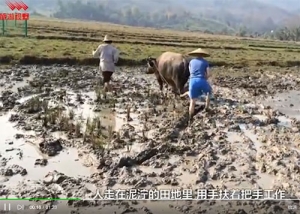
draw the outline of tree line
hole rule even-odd
[[[276,29],[275,25],[271,19],[266,20],[266,28],[260,28],[257,32],[251,27],[253,23],[250,23],[245,26],[234,26],[217,21],[209,20],[202,17],[198,18],[185,10],[173,12],[167,9],[159,11],[151,12],[140,11],[137,7],[133,7],[117,10],[102,4],[94,4],[96,3],[78,1],[74,2],[64,2],[60,0],[58,3],[58,10],[53,15],[53,17],[60,18],[73,18],[85,20],[92,20],[134,26],[162,28],[171,28],[180,30],[199,31],[214,34],[220,34],[257,37],[262,37],[274,39],[300,41],[300,27],[288,28],[287,27]]]
[[[173,11],[166,9],[158,11],[150,12],[141,11],[139,8],[133,6],[133,7],[117,10],[103,4],[99,4],[88,2],[82,2],[78,1],[74,2],[68,2],[58,1],[58,10],[53,15],[53,17],[60,18],[75,18],[79,19],[100,21],[133,26],[151,27],[158,28],[170,28],[182,30],[203,31],[216,32],[216,28],[218,30],[226,28],[227,32],[233,33],[234,29],[226,26],[226,24],[216,21],[202,18],[198,18],[191,14],[190,12],[182,10],[180,11]]]
[[[300,26],[296,27],[289,28],[287,27],[281,28],[270,34],[268,36],[271,38],[282,40],[291,41],[300,41]]]

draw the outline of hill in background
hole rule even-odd
[[[55,16],[59,18],[73,18],[94,20],[111,22],[115,23],[132,25],[158,27],[176,28],[176,29],[196,31],[198,30],[205,31],[230,33],[239,32],[243,30],[254,33],[255,32],[261,33],[276,29],[281,26],[296,22],[299,12],[296,8],[300,6],[299,0],[277,0],[273,1],[269,0],[194,0],[131,0],[104,0],[80,1],[76,0],[64,1],[43,0],[42,2],[37,0],[27,0],[26,2],[31,10],[49,14],[49,11],[56,11]]]
[[[229,27],[237,29],[242,26],[246,27],[250,30],[259,32],[264,31],[268,31],[273,29],[284,20],[290,19],[294,15],[293,13],[275,5],[264,3],[265,0],[245,0],[241,1],[231,0],[187,0],[183,1],[175,0],[154,0],[150,1],[144,0],[128,0],[124,1],[114,0],[101,0],[97,1],[109,6],[114,4],[114,8],[121,9],[135,7],[142,11],[163,11],[176,13],[184,10],[188,13],[198,18],[217,21],[224,24]],[[295,0],[286,0],[290,2]]]

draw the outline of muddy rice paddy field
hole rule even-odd
[[[32,65],[10,65],[0,71],[1,147],[0,152],[1,198],[23,198],[23,201],[0,201],[1,208],[10,202],[11,212],[38,213],[83,213],[88,211],[94,213],[266,213],[299,213],[300,181],[300,101],[299,44],[259,40],[180,33],[176,36],[171,32],[165,30],[159,34],[147,29],[133,30],[128,27],[96,25],[92,23],[82,25],[31,21],[31,38],[10,38],[0,46],[3,63],[36,64]],[[205,47],[213,53],[212,60],[214,77],[211,81],[215,98],[210,111],[202,111],[203,103],[199,100],[197,114],[193,123],[188,126],[188,99],[177,99],[171,94],[163,100],[154,76],[144,74],[145,68],[143,59],[150,55],[156,56],[163,51],[171,50],[184,53],[195,47]],[[104,99],[101,87],[101,77],[97,69],[97,61],[90,59],[91,50],[96,47],[101,37],[110,32],[117,39],[116,44],[121,50],[121,65],[112,79],[117,92]],[[216,191],[222,191],[224,200],[226,190],[246,190],[243,198],[247,198],[252,189],[252,200],[229,200],[221,201]],[[279,197],[283,191],[287,200],[263,200],[258,190],[273,190],[272,197]],[[214,196],[216,200],[205,200],[204,189],[210,190],[208,199]],[[69,198],[65,200],[37,200],[41,198]],[[74,65],[49,65],[54,63],[65,63]],[[107,200],[91,200],[100,198],[99,193]],[[168,189],[172,193],[170,197],[166,196]],[[148,200],[170,198],[174,200]],[[37,36],[38,32],[46,36]]]
[[[106,100],[97,85],[101,79],[95,67],[41,66],[16,66],[11,68],[1,70],[1,150],[1,197],[38,198],[73,198],[90,199],[95,197],[98,191],[103,195],[106,189],[123,190],[128,189],[151,190],[193,190],[193,198],[197,197],[197,191],[203,189],[217,190],[256,189],[285,191],[286,198],[294,199],[299,197],[299,151],[300,145],[299,124],[299,87],[300,79],[291,68],[291,74],[279,75],[277,71],[283,68],[271,67],[262,74],[253,72],[250,77],[215,77],[212,82],[216,97],[209,112],[201,112],[202,104],[199,100],[199,111],[192,125],[187,124],[188,99],[175,100],[172,94],[166,99],[162,99],[153,76],[146,75],[137,69],[118,70],[114,78],[114,84],[118,91],[117,95],[109,94]],[[212,213],[216,211],[223,213],[279,213],[291,211],[286,208],[293,205],[299,206],[298,201],[218,201],[208,200],[162,201],[146,201],[130,196],[133,200],[105,201],[86,200],[46,201],[12,201],[13,210],[20,202],[29,213],[29,205],[45,203],[54,207],[49,213],[65,211],[76,213],[82,213],[88,210],[92,212],[128,213],[132,212],[145,213]],[[182,197],[189,200],[187,191]],[[113,198],[106,193],[106,199]]]

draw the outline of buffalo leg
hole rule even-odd
[[[163,82],[160,76],[158,75],[156,75],[157,81],[159,85],[160,89],[161,92],[163,89]]]
[[[180,95],[186,93],[188,90],[189,92],[188,87],[187,85],[185,88],[185,84],[181,84],[179,87],[179,91]]]
[[[188,94],[188,90],[187,90],[184,88],[180,88],[179,91],[179,97],[182,98],[187,95],[185,94]]]
[[[172,87],[172,91],[174,95],[176,95],[178,90],[177,90],[176,86],[173,85]]]
[[[164,95],[165,98],[168,98],[168,85],[169,84],[165,83],[165,87],[166,91]]]
[[[176,98],[178,94],[178,88],[176,83],[172,80],[170,83],[171,87],[172,87],[172,91],[175,97]]]
[[[179,89],[175,86],[172,86],[172,90],[174,95],[174,99],[173,102],[174,102],[173,105],[175,109],[177,101],[178,100],[179,92],[178,94]]]
[[[160,76],[157,76],[157,80],[159,84],[160,90],[161,92],[163,97],[164,97],[163,88],[163,82]]]

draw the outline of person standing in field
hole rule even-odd
[[[119,50],[112,45],[112,41],[107,34],[104,38],[103,40],[104,44],[100,44],[96,50],[92,52],[94,58],[95,57],[99,57],[100,61],[99,68],[102,73],[104,86],[104,90],[105,92],[112,91],[112,88],[110,84],[111,78],[113,74],[115,71],[115,65],[118,61],[119,57]]]
[[[200,48],[188,53],[188,55],[195,57],[195,58],[190,61],[189,66],[190,76],[189,87],[189,91],[184,94],[188,93],[190,98],[189,115],[190,120],[193,118],[195,109],[195,104],[197,99],[204,94],[206,95],[206,102],[205,107],[206,111],[209,107],[210,101],[210,95],[212,95],[212,89],[208,81],[207,81],[210,76],[211,76],[209,67],[209,63],[203,58],[210,56],[209,53],[204,50]]]

